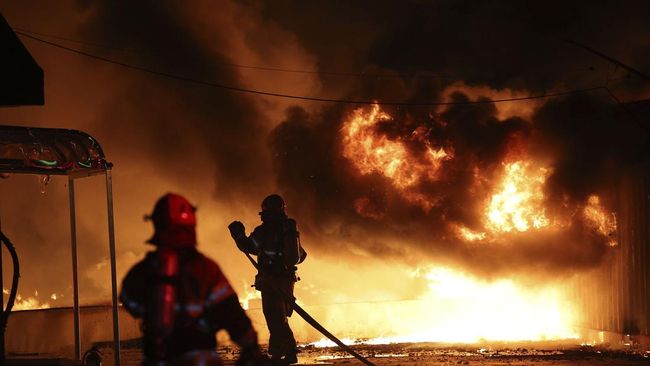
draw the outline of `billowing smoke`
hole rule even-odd
[[[46,107],[4,110],[0,123],[79,128],[96,136],[115,165],[116,220],[122,272],[147,249],[142,243],[151,229],[141,219],[159,195],[171,190],[184,193],[199,206],[201,248],[218,259],[234,279],[250,275],[233,247],[224,226],[232,219],[244,219],[249,230],[256,221],[257,206],[264,195],[276,191],[286,196],[290,214],[296,216],[312,258],[379,259],[402,264],[452,263],[486,275],[529,272],[562,273],[597,265],[607,249],[608,238],[587,227],[579,212],[595,194],[610,213],[616,211],[616,179],[637,162],[645,159],[646,133],[634,111],[625,111],[603,89],[564,97],[495,104],[465,104],[483,98],[508,98],[607,85],[623,101],[647,98],[649,88],[627,72],[561,41],[564,35],[587,43],[645,71],[650,69],[649,59],[641,52],[647,46],[647,2],[623,7],[585,2],[542,4],[468,1],[388,3],[232,2],[196,1],[192,6],[153,2],[84,4],[51,2],[34,9],[22,4],[6,4],[0,9],[12,26],[84,40],[110,47],[65,43],[102,56],[190,79],[281,93],[343,99],[416,103],[451,101],[460,104],[445,106],[381,106],[391,118],[382,119],[368,131],[403,147],[423,176],[407,186],[408,196],[389,178],[377,172],[363,173],[344,152],[343,127],[359,108],[367,114],[374,106],[304,102],[240,93],[137,71],[93,60],[25,40],[26,45],[46,71]],[[543,190],[547,217],[564,219],[562,231],[514,232],[483,243],[459,239],[460,227],[478,235],[485,230],[485,207],[504,173],[504,164],[519,158],[536,162],[531,171],[547,169]],[[3,212],[24,212],[2,227],[12,227],[26,243],[43,243],[22,249],[26,260],[67,272],[66,255],[57,252],[66,247],[65,214],[53,220],[35,220],[30,213],[43,209],[41,201],[25,197],[3,198]],[[87,238],[80,254],[87,290],[107,293],[100,278],[107,273],[103,226],[95,208],[84,207],[80,230]],[[46,192],[57,202],[46,204],[51,211],[65,206],[65,188]],[[236,67],[232,64],[268,66],[321,73],[292,73]],[[45,286],[69,291],[66,280],[51,278]],[[426,172],[430,150],[439,154],[435,172]],[[85,192],[101,205],[101,184]],[[45,14],[55,9],[66,13],[60,17],[33,17],[34,12]],[[25,277],[26,292],[43,283]],[[45,249],[57,253],[51,262],[39,257]],[[0,181],[9,191],[19,188]]]
[[[404,196],[393,180],[381,174],[361,174],[353,162],[341,156],[341,122],[350,108],[312,116],[299,109],[290,110],[286,121],[271,134],[270,144],[273,149],[279,184],[301,217],[310,219],[307,228],[314,237],[328,237],[327,246],[357,247],[370,254],[408,260],[425,253],[429,259],[451,258],[480,272],[520,271],[535,268],[548,272],[597,265],[607,246],[607,234],[599,235],[588,227],[578,209],[593,195],[598,195],[614,210],[618,181],[630,166],[640,161],[645,145],[642,129],[610,103],[597,97],[578,96],[544,104],[527,120],[516,117],[499,120],[494,104],[456,105],[433,117],[431,110],[417,113],[394,111],[389,113],[397,117],[376,125],[376,134],[393,141],[404,141],[411,157],[421,155],[422,139],[412,139],[414,133],[425,130],[427,144],[444,148],[454,156],[444,161],[439,175],[419,181],[414,191],[430,204],[423,207],[420,200],[413,201]],[[559,233],[522,233],[507,236],[484,246],[462,240],[454,231],[458,223],[473,230],[481,230],[486,201],[494,189],[505,162],[528,156],[547,162],[550,171],[543,186],[546,205],[551,213],[569,213],[571,222]],[[455,94],[453,101],[468,101],[467,95]]]
[[[328,14],[340,12],[341,22],[365,12],[372,21],[359,20],[351,25],[321,29],[342,36],[347,33],[360,35],[344,45],[318,47],[326,57],[321,58],[324,70],[343,63],[334,56],[343,47],[355,47],[357,53],[345,60],[376,77],[362,77],[348,90],[347,99],[422,103],[447,100],[459,104],[450,106],[380,107],[392,118],[375,123],[373,130],[378,139],[386,139],[405,147],[415,171],[426,145],[452,153],[434,178],[423,177],[410,192],[402,193],[394,175],[364,171],[342,155],[343,126],[357,108],[371,110],[368,106],[329,105],[311,114],[299,108],[288,109],[285,122],[272,132],[270,140],[279,185],[301,218],[309,218],[306,230],[326,248],[413,262],[415,258],[445,262],[449,260],[485,274],[538,271],[558,274],[598,265],[615,233],[595,233],[580,211],[595,194],[611,213],[616,211],[616,197],[619,179],[632,167],[647,157],[647,123],[633,106],[620,107],[605,89],[557,98],[497,104],[462,104],[471,101],[535,95],[555,90],[583,89],[606,85],[614,94],[634,100],[647,97],[648,86],[621,69],[563,42],[562,37],[575,37],[648,70],[650,64],[639,56],[644,43],[642,21],[623,9],[576,3],[561,11],[551,4],[536,6],[478,2],[445,2],[430,6],[416,2],[401,6],[382,5],[353,10],[321,5],[317,11]],[[504,236],[487,245],[462,240],[456,233],[459,226],[478,232],[484,224],[485,207],[506,162],[519,158],[541,162],[547,171],[543,187],[545,209],[551,220],[565,220],[562,230],[544,233],[519,233]],[[629,19],[605,30],[591,32],[591,26],[605,19]],[[301,33],[311,46],[324,35],[317,31]],[[298,21],[286,18],[287,23],[297,27]],[[615,42],[625,38],[625,48]],[[576,21],[576,14],[589,14]],[[430,206],[422,209],[422,199]]]
[[[237,289],[251,272],[246,262],[233,260],[239,257],[225,228],[231,219],[245,219],[253,225],[261,198],[274,190],[275,183],[270,168],[266,136],[288,105],[284,100],[267,99],[162,77],[87,58],[25,39],[25,43],[46,72],[46,106],[2,110],[2,124],[83,129],[96,137],[114,166],[115,209],[119,277],[150,248],[143,242],[150,236],[151,226],[141,218],[151,210],[156,199],[168,191],[180,192],[198,205],[200,214],[199,235],[201,249],[216,257],[236,281]],[[101,46],[54,40],[99,56],[193,79],[242,87],[251,86],[269,89],[283,81],[284,88],[302,93],[318,88],[318,81],[309,77],[294,78],[231,67],[231,63],[284,65],[308,69],[313,67],[313,57],[304,52],[293,36],[259,14],[259,9],[228,2],[197,2],[193,8],[170,4],[115,4],[108,2],[91,5],[51,2],[35,7],[12,5],[1,10],[13,27],[94,43]],[[64,293],[67,304],[71,295],[66,181],[55,176],[42,194],[36,177],[16,176],[2,182],[2,208],[3,230],[17,242],[23,265],[21,293],[26,297],[38,289],[41,300],[48,300],[49,288]],[[94,178],[78,181],[79,255],[82,303],[105,301],[109,292],[104,189],[102,179]],[[32,22],[34,14],[56,10],[66,15],[59,17],[45,17],[46,23]],[[10,276],[11,265],[3,267],[5,276]],[[60,273],[64,275],[42,277],[41,273]]]

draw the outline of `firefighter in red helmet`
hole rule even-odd
[[[145,365],[166,365],[221,364],[216,352],[216,331],[226,328],[232,340],[241,347],[240,365],[262,364],[264,359],[259,350],[256,334],[249,319],[240,305],[237,296],[217,264],[196,250],[196,223],[195,208],[182,196],[170,193],[159,199],[152,214],[147,218],[154,222],[155,233],[148,242],[156,246],[156,250],[150,252],[128,272],[123,281],[120,299],[125,309],[134,317],[142,319]]]
[[[239,249],[247,253],[256,255],[258,259],[259,271],[255,279],[255,288],[261,292],[263,311],[270,334],[269,345],[269,352],[275,364],[292,364],[297,362],[297,351],[295,338],[289,326],[287,317],[291,316],[293,310],[288,299],[293,298],[294,283],[298,280],[296,275],[297,265],[305,260],[306,254],[300,243],[299,234],[297,230],[296,221],[288,217],[285,212],[285,203],[281,196],[275,194],[267,196],[262,202],[260,213],[262,224],[256,227],[250,236],[246,236],[244,225],[238,221],[232,222],[228,228]]]

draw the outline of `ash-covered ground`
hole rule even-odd
[[[478,365],[482,366],[505,365],[513,366],[522,365],[548,366],[553,365],[603,365],[614,366],[637,365],[650,365],[650,350],[638,347],[623,347],[605,345],[599,346],[582,346],[551,342],[547,343],[531,343],[509,344],[454,345],[427,343],[379,345],[355,345],[354,349],[378,366],[453,365]],[[364,364],[338,348],[319,348],[312,346],[303,346],[299,355],[299,363],[303,365],[362,365]],[[122,350],[123,365],[138,365],[141,361],[141,351],[136,348],[127,348]],[[238,357],[237,347],[223,346],[218,349],[227,365],[233,365]],[[112,354],[106,348],[103,352],[104,365],[112,365]]]

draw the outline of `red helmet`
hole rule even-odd
[[[169,193],[159,199],[155,205],[153,212],[148,218],[152,220],[154,225],[155,231],[153,237],[147,242],[160,246],[183,247],[196,245],[196,237],[195,230],[196,222],[195,207],[189,203],[187,199],[177,194]]]

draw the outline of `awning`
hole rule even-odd
[[[92,136],[80,131],[64,129],[40,128],[5,126],[0,125],[0,173],[26,173],[50,175],[92,175],[96,173],[102,173],[112,165],[106,161],[102,148]]]

